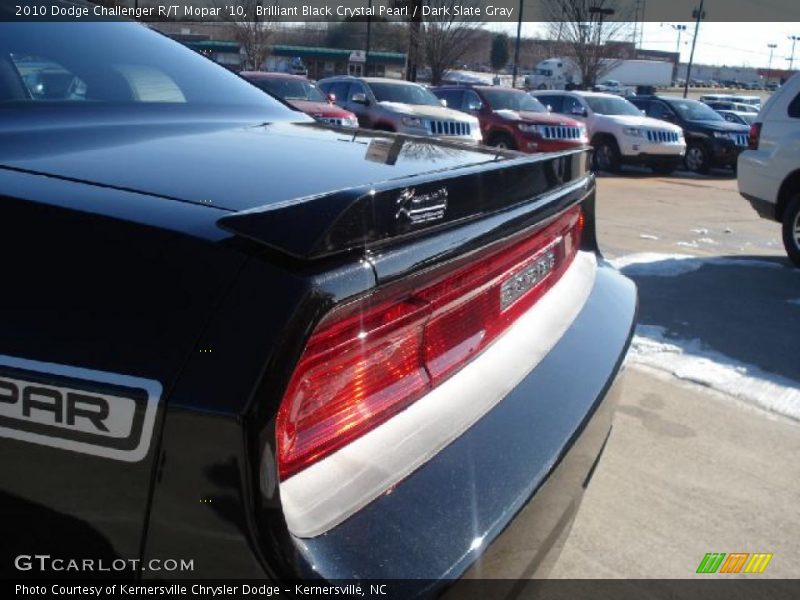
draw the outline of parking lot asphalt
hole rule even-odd
[[[691,578],[707,552],[767,552],[775,555],[761,577],[790,578],[800,576],[800,511],[796,507],[800,492],[800,422],[757,407],[729,393],[678,378],[668,369],[628,362],[626,387],[608,444],[563,551],[550,576],[556,578]],[[695,339],[698,347],[731,359],[745,376],[755,373],[782,382],[792,401],[800,382],[800,338],[800,272],[791,268],[782,250],[779,225],[760,219],[736,191],[736,180],[729,171],[703,177],[680,173],[673,177],[657,177],[635,169],[622,175],[598,178],[598,232],[602,249],[609,258],[625,261],[635,254],[648,253],[647,260],[668,264],[671,255],[691,255],[699,258],[700,269],[680,269],[675,277],[633,276],[640,288],[640,324],[660,328],[679,338]],[[743,574],[724,577],[754,577]]]

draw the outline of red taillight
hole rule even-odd
[[[474,257],[469,263],[449,272],[444,270],[425,277],[424,284],[396,286],[333,310],[320,322],[308,342],[291,379],[278,413],[276,428],[280,477],[285,479],[386,421],[457,371],[493,341],[555,283],[577,253],[584,221],[583,211],[575,207],[533,235]]]
[[[762,123],[758,122],[755,122],[751,125],[748,137],[748,148],[752,150],[758,150],[760,140],[760,136],[762,127]]]

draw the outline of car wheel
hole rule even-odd
[[[621,162],[620,153],[617,145],[614,140],[606,138],[602,138],[594,144],[594,165],[596,170],[615,173],[619,171]]]
[[[800,193],[795,193],[789,202],[784,212],[783,219],[783,240],[786,251],[791,261],[800,269]]]
[[[511,137],[505,134],[497,134],[492,137],[489,145],[495,147],[499,149],[516,150],[516,145]]]
[[[672,162],[665,162],[663,163],[656,163],[651,165],[651,169],[654,173],[662,175],[668,175],[673,173],[676,169],[676,165]]]
[[[700,144],[693,143],[688,146],[686,151],[685,160],[684,158],[685,165],[688,170],[696,173],[705,174],[709,172],[710,168],[708,153],[704,146]]]

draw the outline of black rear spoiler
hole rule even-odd
[[[383,244],[476,219],[546,197],[553,200],[582,191],[582,196],[592,177],[588,170],[588,148],[563,152],[502,159],[482,164],[398,179],[298,199],[240,212],[221,218],[217,224],[228,231],[299,259],[312,260],[355,249],[372,249]]]

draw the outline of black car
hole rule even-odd
[[[79,575],[128,578],[421,578],[449,581],[474,571],[489,575],[498,555],[515,554],[502,573],[531,576],[553,558],[608,438],[623,362],[636,319],[636,287],[600,257],[595,228],[595,185],[584,149],[533,156],[429,139],[321,126],[206,58],[143,25],[126,22],[0,23],[0,249],[3,279],[0,343],[0,506],[3,517],[0,574],[8,578],[64,576],[64,565],[75,564]],[[39,69],[57,69],[73,76],[75,85],[32,93],[25,76]]]
[[[668,96],[641,96],[629,99],[637,107],[646,112],[647,116],[676,124],[683,128],[687,146],[684,162],[687,169],[699,173],[708,173],[712,167],[729,167],[735,170],[738,156],[748,145],[749,127],[726,121],[719,113],[700,101]]]

